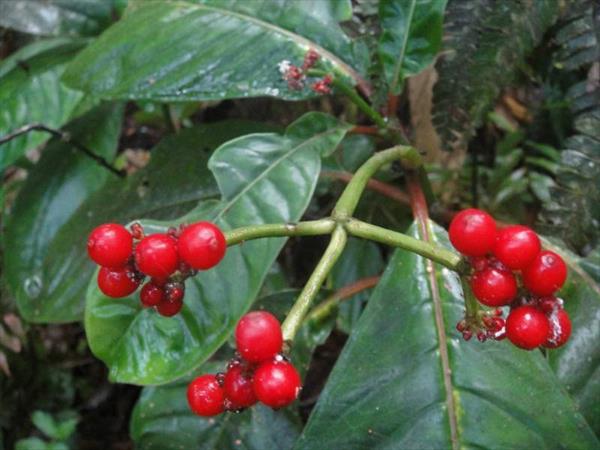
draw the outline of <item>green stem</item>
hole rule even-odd
[[[351,217],[369,180],[377,171],[382,166],[395,160],[402,160],[411,167],[418,167],[421,163],[421,158],[417,150],[412,147],[404,146],[396,146],[391,148],[377,153],[363,164],[354,175],[339,199],[333,211],[332,216],[335,220],[342,219],[346,219]]]
[[[465,309],[465,316],[468,321],[478,321],[479,304],[473,293],[466,277],[461,275],[461,284],[463,292],[464,297]]]
[[[399,248],[418,254],[442,265],[452,270],[456,271],[460,270],[462,261],[461,256],[440,246],[424,241],[412,237],[407,235],[370,224],[354,219],[350,219],[345,223],[345,228],[348,233],[354,236],[371,240]]]
[[[283,337],[285,341],[292,341],[300,327],[310,307],[313,300],[316,296],[329,273],[342,252],[347,241],[347,234],[343,227],[338,225],[334,230],[329,244],[322,257],[307,282],[282,325]]]
[[[295,223],[277,224],[267,224],[244,227],[239,228],[225,232],[226,241],[228,246],[235,245],[245,241],[259,238],[268,237],[295,236],[311,236],[328,234],[332,233],[335,227],[335,221],[329,218],[318,220]]]

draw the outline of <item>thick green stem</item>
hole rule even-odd
[[[244,227],[239,228],[225,232],[226,241],[228,246],[235,245],[245,241],[259,238],[270,237],[295,236],[313,236],[318,235],[331,234],[336,226],[335,221],[329,218],[318,220],[295,223],[275,224],[267,224]]]
[[[465,315],[468,321],[478,321],[479,308],[479,304],[472,291],[468,281],[465,276],[461,276],[461,284],[463,292],[464,297],[465,309],[466,310]]]
[[[350,219],[345,224],[345,228],[349,234],[403,249],[418,254],[442,265],[452,270],[456,271],[460,270],[462,261],[461,256],[440,246],[424,241],[417,239],[407,235],[370,224],[354,219]]]
[[[316,296],[329,273],[342,252],[347,241],[347,236],[346,232],[342,226],[338,225],[334,230],[329,244],[323,255],[286,318],[282,325],[283,337],[285,341],[292,341],[300,327],[310,307],[313,300]]]
[[[411,168],[420,166],[421,162],[421,158],[417,150],[412,147],[404,146],[396,146],[391,148],[377,153],[363,164],[354,175],[339,199],[333,211],[332,216],[335,219],[345,219],[351,217],[369,180],[382,166],[395,160],[401,160]]]

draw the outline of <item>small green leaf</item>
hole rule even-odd
[[[57,437],[57,425],[52,415],[43,411],[37,410],[32,415],[32,420],[33,424],[49,438],[54,439]]]
[[[201,364],[220,347],[230,334],[241,316],[255,299],[263,281],[285,241],[281,238],[256,240],[229,248],[225,257],[217,267],[201,273],[186,282],[186,295],[182,312],[173,318],[160,317],[154,310],[142,309],[137,295],[124,299],[115,300],[102,296],[93,279],[87,292],[85,326],[89,344],[93,352],[109,366],[111,380],[137,384],[155,384],[164,383],[184,375]],[[151,232],[165,231],[170,224],[208,220],[216,223],[225,230],[252,224],[299,221],[312,196],[320,170],[321,156],[334,150],[349,127],[321,113],[308,113],[288,127],[284,135],[272,133],[253,134],[229,141],[216,150],[209,163],[223,197],[221,201],[203,201],[191,212],[171,223],[141,222]]]
[[[447,0],[380,0],[379,9],[382,31],[379,44],[379,54],[383,67],[385,78],[389,85],[390,92],[395,96],[402,92],[404,80],[408,77],[415,75],[425,69],[434,59],[441,47],[443,18]]]
[[[22,439],[17,442],[15,446],[15,450],[48,450],[47,444],[43,440],[33,437],[35,438],[30,438]]]
[[[270,96],[288,99],[299,99],[315,96],[309,88],[298,90],[289,89],[278,68],[279,64],[286,60],[301,66],[306,50],[313,48],[320,53],[324,69],[337,72],[354,83],[366,84],[357,71],[367,66],[364,57],[342,31],[331,8],[312,8],[314,2],[273,2],[269,0],[199,0],[190,1],[139,2],[123,19],[109,29],[94,43],[71,63],[64,76],[65,81],[71,86],[104,98],[145,99],[168,101],[212,100],[239,97]]]

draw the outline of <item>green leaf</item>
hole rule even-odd
[[[137,449],[142,450],[158,449],[163,450],[197,449],[202,450],[235,450],[239,449],[256,450],[286,450],[291,448],[299,433],[299,421],[287,410],[274,411],[262,405],[257,405],[239,414],[225,413],[215,418],[205,419],[195,415],[190,410],[185,396],[190,377],[175,383],[159,387],[145,387],[132,413],[130,425],[130,433]],[[203,373],[213,373],[223,369],[227,362],[215,362],[203,367]]]
[[[464,147],[492,109],[498,96],[504,88],[513,82],[520,66],[528,55],[541,40],[546,30],[553,25],[560,13],[561,3],[555,0],[542,0],[534,1],[508,0],[500,1],[456,0],[450,2],[446,12],[445,25],[444,53],[436,65],[440,80],[434,85],[434,124],[440,134],[441,140],[447,148]]]
[[[382,0],[379,5],[379,12],[382,30],[379,45],[379,54],[383,67],[385,77],[391,93],[396,96],[402,92],[404,80],[408,77],[415,75],[425,69],[434,59],[441,47],[443,18],[447,0]]]
[[[60,77],[64,70],[66,64],[84,45],[85,41],[62,38],[38,41],[21,49],[0,63],[0,123],[0,137],[23,125],[37,122],[52,127],[60,127],[72,117],[81,103],[83,97],[81,93],[65,87],[60,81]],[[36,147],[50,138],[49,133],[39,132],[30,132],[0,146],[0,172],[23,156],[25,151]]]
[[[334,267],[330,275],[333,289],[339,289],[363,278],[379,275],[384,270],[384,262],[378,246],[372,242],[360,239],[350,238],[340,258]],[[337,327],[349,334],[361,315],[365,303],[369,296],[369,291],[364,291],[344,300],[340,304],[337,319]]]
[[[32,421],[34,425],[48,437],[54,439],[57,434],[57,425],[52,415],[43,411],[37,410],[32,415]]]
[[[559,349],[548,352],[548,359],[553,370],[564,385],[575,401],[577,406],[597,435],[600,435],[600,404],[598,400],[600,396],[600,348],[597,344],[600,339],[600,251],[595,252],[583,260],[562,248],[546,245],[563,256],[569,268],[569,276],[567,282],[561,291],[560,296],[564,301],[565,308],[569,314],[572,322],[572,335],[568,342]]]
[[[114,381],[138,384],[159,384],[178,378],[201,364],[223,344],[244,312],[248,310],[258,293],[261,285],[286,239],[258,239],[231,248],[218,266],[187,281],[185,301],[182,312],[173,318],[163,318],[152,310],[142,309],[137,295],[117,301],[102,296],[93,279],[87,292],[85,324],[89,345],[96,356],[103,360],[110,368],[109,376]],[[299,221],[312,196],[320,169],[321,156],[334,150],[349,127],[322,113],[309,113],[289,126],[284,136],[273,133],[253,134],[229,141],[218,149],[211,158],[209,164],[223,197],[221,201],[206,201],[176,222],[213,221],[226,230],[251,224]],[[166,230],[169,223],[141,222],[153,231]]]
[[[15,446],[15,450],[48,450],[48,445],[42,440],[38,438],[34,437],[32,438],[28,438],[17,441]]]
[[[37,35],[78,35],[89,36],[97,34],[111,23],[114,15],[118,13],[118,9],[122,7],[123,0],[11,0],[0,3],[0,26],[14,29],[21,32]]]
[[[277,66],[286,60],[301,66],[306,51],[312,47],[321,54],[324,69],[333,70],[355,83],[367,85],[357,71],[366,66],[364,58],[340,28],[335,17],[324,13],[328,8],[310,9],[314,2],[275,2],[268,0],[207,0],[199,1],[141,2],[71,63],[64,76],[65,81],[71,86],[104,98],[148,99],[162,101],[212,100],[239,97],[270,96],[288,99],[299,99],[315,96],[311,89],[289,90]]]
[[[49,251],[60,230],[75,214],[79,206],[83,203],[108,180],[113,183],[116,177],[90,158],[63,141],[55,139],[50,142],[39,161],[30,172],[15,202],[6,227],[4,261],[5,275],[20,312],[25,319],[33,321],[66,321],[78,312],[66,307],[65,298],[47,298],[49,288],[61,280],[49,277],[47,270],[50,266],[60,271],[65,267],[55,250]],[[109,161],[115,156],[120,135],[124,104],[106,104],[96,108],[69,124],[65,129],[74,139]],[[84,240],[74,243],[79,247]]]
[[[541,353],[520,350],[506,341],[484,343],[463,341],[454,326],[463,314],[461,285],[455,273],[435,265],[412,253],[397,250],[337,362],[303,433],[295,449],[300,450],[332,448],[354,449],[377,448],[401,449],[405,448],[442,449],[456,448],[596,449],[600,444],[548,366]],[[430,222],[429,233],[433,240],[450,247],[445,231]],[[414,226],[410,234],[420,237]]]

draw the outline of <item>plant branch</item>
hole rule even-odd
[[[224,232],[228,247],[242,242],[259,238],[270,237],[295,236],[311,236],[328,234],[332,233],[336,224],[331,218],[320,219],[320,220],[295,223],[269,224],[257,225],[239,228]]]
[[[480,309],[479,304],[473,293],[469,284],[465,276],[461,276],[461,285],[463,292],[465,307],[465,316],[468,321],[479,321],[479,311]]]
[[[292,341],[300,327],[310,307],[313,300],[316,296],[329,273],[345,247],[347,240],[347,234],[343,227],[337,225],[332,234],[330,242],[322,257],[307,282],[287,316],[282,326],[283,337],[285,341]]]
[[[124,170],[117,169],[105,159],[86,147],[86,146],[73,139],[70,134],[61,130],[52,128],[42,124],[36,123],[31,123],[23,126],[4,136],[0,137],[0,146],[20,136],[33,131],[42,131],[48,133],[64,142],[69,144],[111,172],[120,177],[124,177],[126,174]]]
[[[342,301],[348,299],[365,290],[372,288],[377,285],[381,277],[379,276],[373,276],[360,279],[349,285],[342,287],[314,308],[307,317],[306,320],[312,322],[318,322],[329,316],[334,308]]]
[[[377,192],[398,202],[406,205],[410,204],[410,197],[403,191],[390,184],[371,178],[367,183],[366,188]],[[339,172],[329,171],[324,171],[320,174],[325,177],[331,178],[349,183],[353,177],[352,173],[343,171]]]
[[[367,116],[381,129],[387,129],[387,123],[386,119],[374,109],[358,94],[354,88],[348,85],[343,81],[337,77],[334,77],[332,81],[333,88],[335,88],[346,96]]]

